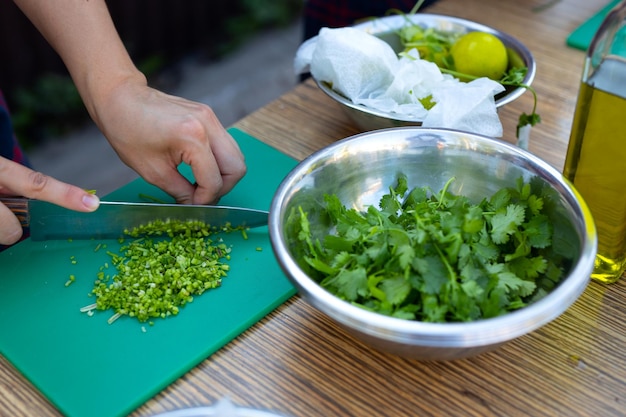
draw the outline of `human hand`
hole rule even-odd
[[[208,106],[163,93],[149,87],[144,75],[136,68],[117,33],[104,1],[83,2],[79,8],[72,0],[59,0],[52,2],[41,0],[14,0],[58,53],[67,67],[89,113],[121,159],[147,181],[172,195],[178,202],[202,204],[216,201],[231,189],[245,175],[246,169],[243,155],[233,138],[229,135]],[[192,184],[178,172],[178,166],[184,162],[191,166],[196,183]]]
[[[234,139],[223,127],[209,106],[163,93],[134,80],[122,83],[109,92],[106,98],[95,103],[93,118],[123,162],[133,169],[148,182],[167,192],[180,203],[193,204],[215,203],[236,185],[246,172],[244,157]],[[196,183],[192,184],[180,174],[177,168],[183,162],[191,166]]]
[[[87,212],[96,210],[99,205],[99,198],[76,186],[65,183],[4,158],[0,157],[0,195],[9,196],[19,196],[46,201],[73,210]],[[6,206],[0,203],[0,244],[10,245],[18,241],[22,235],[22,228],[18,219]]]

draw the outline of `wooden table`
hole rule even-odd
[[[609,286],[592,283],[578,301],[558,319],[536,331],[492,352],[473,358],[450,362],[419,362],[374,351],[354,339],[296,296],[177,381],[136,411],[132,416],[146,416],[184,407],[212,404],[226,396],[240,406],[269,409],[294,417],[327,416],[626,416],[626,355],[622,351],[626,346],[626,280]],[[558,169],[562,169],[582,67],[584,52],[565,47],[565,36],[608,2],[587,0],[562,0],[542,11],[533,10],[550,0],[507,1],[495,0],[440,0],[428,12],[455,15],[485,24],[515,36],[527,45],[536,58],[538,69],[534,85],[539,96],[539,113],[543,120],[533,131],[529,149]],[[336,105],[309,81],[237,123],[237,127],[299,159],[336,140],[357,133]],[[25,416],[59,416],[58,412],[4,360],[0,360],[0,415]],[[505,130],[505,139],[514,142],[516,119],[521,112],[530,112],[533,97],[528,93],[500,111]]]

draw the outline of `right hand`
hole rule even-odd
[[[0,195],[7,196],[18,196],[46,201],[75,211],[88,212],[96,210],[99,205],[99,198],[76,186],[62,182],[10,160],[0,157]],[[9,245],[17,242],[22,236],[23,231],[18,219],[6,206],[0,203],[0,244]]]
[[[222,196],[229,192],[246,173],[245,159],[237,143],[221,124],[212,109],[207,105],[164,93],[148,86],[143,75],[122,80],[113,88],[109,88],[94,101],[94,119],[122,161],[135,170],[143,179],[168,193],[180,204],[216,204]],[[195,183],[189,182],[177,169],[182,162],[188,164],[192,171]]]

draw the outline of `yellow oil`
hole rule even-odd
[[[626,62],[619,59],[605,59],[588,80],[584,81],[581,85],[568,149],[563,173],[574,185],[586,202],[593,216],[598,234],[598,253],[591,278],[606,283],[612,283],[618,280],[626,269]]]

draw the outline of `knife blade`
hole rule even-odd
[[[255,209],[231,206],[140,203],[111,201],[101,201],[97,211],[87,213],[70,210],[44,201],[22,198],[0,198],[0,202],[6,205],[18,218],[23,227],[30,228],[31,239],[36,241],[62,239],[116,239],[123,236],[124,230],[143,225],[156,220],[199,220],[219,229],[229,224],[235,227],[241,226],[251,228],[267,225],[269,212]]]

